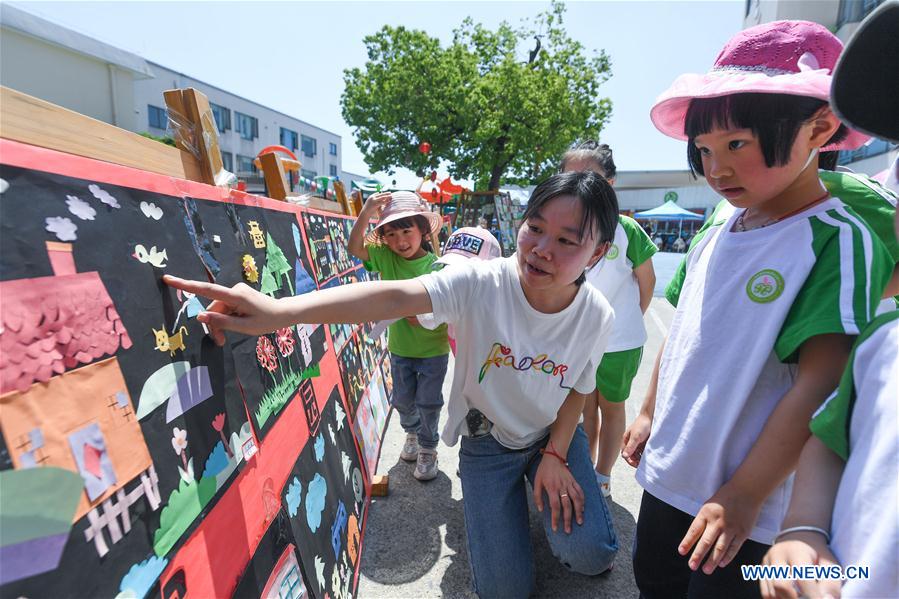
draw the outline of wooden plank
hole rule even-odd
[[[32,145],[174,177],[197,181],[202,179],[202,172],[198,161],[190,154],[166,145],[6,87],[0,85],[0,137]]]
[[[262,169],[269,197],[278,200],[285,200],[290,191],[283,166],[281,162],[281,158],[274,152],[270,152],[259,156],[260,165]]]
[[[314,196],[308,198],[308,207],[333,212],[339,214],[344,214],[343,210],[339,203]]]
[[[389,475],[376,475],[372,477],[371,494],[374,497],[384,497],[388,495],[389,489]]]
[[[227,181],[216,181],[216,177],[224,171],[224,167],[219,146],[218,131],[208,99],[203,93],[193,88],[185,88],[183,92],[183,101],[189,117],[194,124],[198,139],[198,144],[200,152],[199,161],[204,173],[205,182],[212,185],[219,183],[225,184]]]

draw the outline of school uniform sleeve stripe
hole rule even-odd
[[[628,241],[628,245],[626,253],[627,258],[631,263],[633,268],[635,268],[643,263],[657,253],[658,249],[646,232],[637,222],[629,217],[621,216],[619,219],[620,225],[624,230]]]
[[[812,217],[808,221],[812,229],[812,248],[816,257],[816,261],[792,305],[775,344],[775,352],[782,362],[796,362],[800,345],[813,336],[830,333],[857,335],[871,318],[892,271],[892,262],[882,243],[871,234],[867,226],[849,209],[840,207]]]
[[[871,318],[873,309],[871,302],[872,237],[867,227],[856,217],[842,207],[820,215],[821,221],[839,227],[840,253],[840,268],[846,270],[846,276],[841,277],[840,300],[840,310],[847,327],[846,333],[857,334]],[[846,319],[851,315],[851,321]]]

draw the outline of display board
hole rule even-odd
[[[352,219],[300,208],[295,205],[0,139],[0,345],[0,562],[0,596],[18,597],[355,597],[371,480],[377,462],[391,390],[385,340],[369,338],[370,325],[330,327],[300,324],[257,337],[229,335],[225,347],[216,347],[196,317],[208,301],[170,288],[161,279],[164,274],[234,285],[240,281],[278,299],[368,278],[344,250]]]

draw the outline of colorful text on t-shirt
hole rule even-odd
[[[559,364],[548,358],[547,354],[540,354],[535,357],[526,356],[517,361],[510,348],[498,343],[494,343],[489,354],[480,371],[478,382],[482,382],[491,367],[510,367],[519,371],[527,371],[532,370],[555,377],[559,377],[559,387],[565,389],[572,389],[564,384],[564,375],[568,368],[566,364]]]

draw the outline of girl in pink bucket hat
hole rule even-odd
[[[399,414],[406,438],[400,458],[417,464],[412,476],[421,481],[433,480],[437,475],[438,420],[443,405],[442,388],[448,364],[449,345],[446,325],[431,331],[422,327],[413,315],[396,321],[388,327],[388,345],[394,382],[392,403]],[[348,243],[349,252],[361,260],[369,272],[379,272],[383,280],[406,280],[430,273],[437,258],[430,250],[428,238],[440,229],[441,220],[438,214],[430,212],[417,194],[405,190],[371,195],[365,203],[353,227]],[[369,223],[374,215],[380,215],[377,227],[366,234]]]
[[[758,581],[745,580],[740,566],[759,564],[779,531],[789,500],[793,471],[809,433],[808,418],[837,385],[853,339],[872,317],[894,265],[882,243],[853,210],[829,193],[818,176],[818,152],[856,148],[866,137],[841,124],[828,105],[832,71],[843,46],[824,26],[802,21],[777,21],[741,31],[727,43],[708,74],[682,75],[660,96],[650,115],[661,132],[687,141],[689,166],[733,207],[724,218],[714,218],[687,255],[686,274],[668,293],[678,308],[657,363],[642,411],[624,434],[622,456],[635,467],[644,493],[637,525],[633,557],[636,582],[643,597],[758,597]]]

